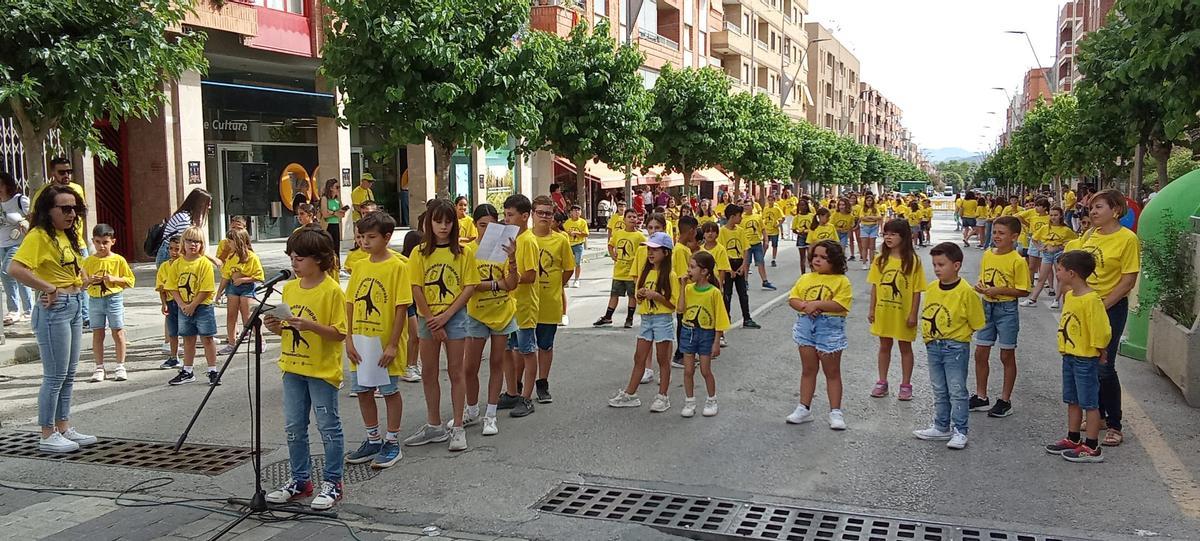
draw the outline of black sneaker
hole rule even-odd
[[[170,357],[160,364],[159,369],[178,369],[181,367],[181,363],[178,359],[174,357]]]
[[[513,409],[520,401],[521,397],[502,392],[498,400],[497,409]]]
[[[775,261],[774,258],[771,262],[771,267],[777,267],[776,259]]]
[[[194,372],[181,369],[177,375],[168,382],[169,385],[181,385],[195,382],[196,380]]]
[[[207,372],[208,381],[210,386],[216,386],[220,385],[220,378],[219,371],[211,370]]]
[[[535,387],[536,399],[538,403],[552,403],[553,400],[549,390],[548,380],[544,379],[535,380]]]
[[[973,394],[969,400],[969,411],[989,411],[991,408],[990,400],[987,398],[983,398]]]
[[[593,326],[604,326],[611,325],[612,321],[611,317],[605,317],[607,316],[599,318],[595,323],[594,321]]]
[[[1012,415],[1012,406],[1010,402],[1002,399],[998,399],[993,407],[988,412],[988,417],[1001,418]]]
[[[516,406],[510,412],[510,417],[518,418],[526,416],[534,412],[534,405],[532,400],[522,397]]]
[[[847,259],[847,261],[853,261],[856,259],[854,255],[850,255]]]
[[[752,320],[748,319],[743,322],[743,328],[754,329],[761,329],[761,325]]]
[[[628,329],[633,328],[633,318],[627,318],[624,324],[624,328]]]

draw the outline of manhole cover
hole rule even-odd
[[[172,443],[102,438],[95,444],[89,445],[74,453],[62,454],[40,452],[37,448],[40,434],[29,432],[0,432],[0,456],[26,458],[117,466],[172,472],[215,476],[239,466],[250,458],[251,449],[245,448],[187,444],[182,447],[178,453],[174,452]]]
[[[287,459],[264,466],[262,474],[264,485],[271,487],[280,486],[291,479],[290,467],[290,461]],[[382,470],[372,469],[369,464],[345,464],[343,468],[343,484],[352,484],[364,482],[377,476]],[[314,479],[319,479],[325,463],[324,455],[311,455],[311,474]]]
[[[673,534],[697,539],[720,540],[772,540],[805,541],[815,540],[884,541],[916,540],[927,541],[1076,541],[1067,538],[889,517],[686,495],[636,489],[562,482],[532,507],[537,510],[560,515],[639,523]]]

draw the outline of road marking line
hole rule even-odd
[[[1169,492],[1179,508],[1184,514],[1194,519],[1200,519],[1200,487],[1179,458],[1158,428],[1143,410],[1139,401],[1128,392],[1122,391],[1125,418],[1136,427],[1137,440],[1149,456],[1156,471],[1167,486]]]
[[[759,307],[751,311],[750,316],[751,318],[755,318],[770,309],[780,302],[788,298],[790,294],[790,288],[788,292],[778,295]],[[730,327],[733,328],[739,326],[743,323],[744,319],[737,319],[739,320],[732,321]],[[732,310],[734,306],[731,298],[730,310]],[[733,296],[736,297],[736,292]]]

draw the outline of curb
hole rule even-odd
[[[35,340],[12,347],[0,348],[0,367],[31,363],[40,361],[40,354]],[[161,334],[160,326],[132,325],[125,329],[127,342],[131,345],[135,342],[153,338]],[[84,332],[84,338],[87,342],[83,348],[86,352],[91,350],[89,332]]]

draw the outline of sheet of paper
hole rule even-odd
[[[267,314],[271,315],[281,320],[293,317],[292,309],[285,302],[279,301],[278,303],[265,312]]]
[[[382,343],[380,337],[376,336],[352,335],[351,339],[361,360],[357,367],[357,378],[359,386],[368,387],[378,387],[388,385],[390,381],[387,367],[379,367],[379,361],[383,352]]]
[[[476,254],[476,259],[493,263],[504,263],[508,257],[503,247],[514,241],[520,229],[517,225],[504,225],[497,223],[491,223],[486,229]]]

